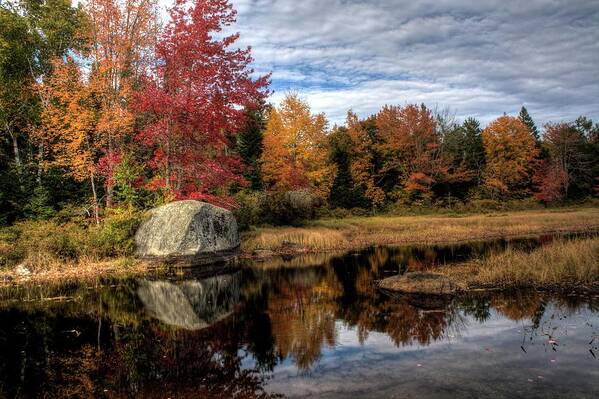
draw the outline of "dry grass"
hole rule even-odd
[[[392,216],[358,217],[342,219],[325,219],[312,222],[305,227],[281,227],[261,228],[242,234],[242,252],[249,253],[256,250],[268,250],[277,251],[283,249],[290,242],[296,244],[305,251],[356,249],[374,245],[411,244],[425,244],[488,239],[513,236],[520,236],[553,232],[583,231],[599,229],[599,208],[578,208],[572,209],[527,211],[461,216]]]
[[[525,286],[545,287],[564,286],[572,287],[576,286],[599,287],[599,237],[581,240],[560,240],[539,248],[529,253],[509,249],[504,252],[492,255],[485,259],[477,260],[440,269],[439,271],[457,282],[465,283],[470,287],[502,287]]]
[[[100,260],[90,257],[82,257],[75,261],[66,261],[51,257],[46,256],[35,259],[28,258],[23,264],[30,272],[30,274],[18,274],[15,268],[0,270],[0,286],[6,285],[25,284],[37,284],[76,281],[81,281],[106,277],[123,277],[146,273],[151,267],[144,262],[128,257],[124,257],[104,260]]]

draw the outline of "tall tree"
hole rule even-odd
[[[329,198],[331,206],[335,207],[348,208],[368,206],[363,194],[363,190],[355,185],[351,173],[351,166],[352,158],[358,155],[353,146],[352,140],[346,127],[341,127],[335,126],[328,138],[329,157],[331,163],[335,165],[336,171]]]
[[[98,208],[97,181],[97,163],[101,150],[106,144],[106,139],[97,133],[97,117],[95,100],[83,80],[78,66],[70,56],[64,62],[60,59],[56,59],[53,66],[53,72],[48,78],[44,87],[49,103],[44,109],[41,115],[42,128],[40,131],[42,135],[41,139],[46,143],[47,153],[44,163],[46,167],[58,167],[65,170],[65,174],[72,177],[77,181],[89,180],[93,201],[94,218],[99,221]]]
[[[531,180],[531,174],[534,169],[538,151],[534,138],[529,128],[517,118],[506,116],[501,116],[489,124],[482,134],[486,157],[486,166],[484,176],[484,185],[494,199],[501,195],[521,196],[527,194]]]
[[[533,137],[536,143],[540,145],[540,133],[538,129],[528,111],[525,106],[522,106],[518,117],[522,123],[526,125]]]
[[[112,175],[116,169],[115,161],[121,158],[120,153],[126,151],[125,146],[133,134],[135,118],[131,105],[133,90],[139,83],[139,79],[145,75],[152,61],[151,59],[158,34],[157,25],[158,11],[157,0],[87,0],[85,8],[91,19],[91,35],[92,47],[90,53],[91,62],[90,87],[99,101],[100,110],[98,124],[98,130],[108,138],[104,159],[107,187],[106,203],[110,206],[113,198],[111,182],[115,180]]]
[[[150,187],[164,189],[177,198],[203,199],[225,205],[229,204],[228,189],[232,183],[240,183],[244,180],[237,173],[241,160],[229,151],[231,135],[235,136],[242,128],[245,121],[244,108],[256,108],[267,94],[268,76],[252,79],[251,59],[250,49],[238,49],[234,47],[239,34],[223,35],[222,30],[235,22],[236,13],[227,0],[198,0],[193,3],[177,0],[169,12],[171,19],[156,47],[156,61],[143,89],[137,97],[137,109],[147,115],[149,122],[136,137],[138,141],[155,149],[148,165],[155,173]]]
[[[264,149],[261,160],[264,181],[269,189],[277,191],[287,191],[307,188],[311,190],[317,195],[325,199],[328,195],[335,175],[335,167],[328,162],[327,139],[327,121],[324,114],[313,115],[307,103],[294,94],[288,94],[278,108],[274,108],[270,111],[266,129],[264,133]]]
[[[266,124],[266,115],[268,111],[266,106],[261,106],[254,109],[246,109],[246,123],[237,137],[237,148],[245,166],[243,175],[250,184],[250,187],[254,190],[258,190],[262,188],[262,178],[259,160],[263,151],[263,134]]]
[[[545,125],[544,140],[544,145],[548,152],[551,158],[568,176],[567,183],[564,188],[566,196],[571,195],[580,197],[586,195],[590,190],[592,182],[592,177],[591,163],[587,149],[587,139],[582,131],[577,128],[575,124],[569,123],[550,123]]]
[[[352,142],[353,151],[351,156],[350,169],[355,188],[361,190],[370,202],[373,209],[381,206],[385,200],[385,191],[377,184],[379,171],[378,162],[378,155],[376,151],[375,144],[378,140],[376,121],[375,117],[368,118],[364,121],[360,121],[357,116],[352,111],[348,111],[346,122],[349,136]]]
[[[424,106],[408,105],[403,107],[393,106],[386,106],[376,115],[376,122],[380,141],[375,144],[377,150],[382,160],[379,179],[398,182],[400,186],[409,194],[415,194],[428,197],[432,194],[432,185],[443,181],[448,177],[449,167],[447,160],[442,156],[440,145],[440,137],[438,133],[436,120],[431,111]]]

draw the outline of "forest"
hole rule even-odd
[[[498,117],[485,126],[473,116],[459,121],[450,109],[410,103],[408,99],[398,99],[398,105],[383,105],[376,114],[363,118],[348,109],[345,125],[330,124],[325,114],[314,113],[300,92],[289,92],[279,105],[268,104],[270,75],[259,75],[253,70],[251,49],[237,46],[238,34],[232,33],[237,14],[228,0],[176,0],[168,12],[168,22],[161,18],[157,0],[86,0],[73,7],[70,0],[20,0],[0,2],[0,225],[10,225],[25,220],[77,220],[97,225],[120,209],[140,211],[177,199],[198,199],[236,211],[241,227],[263,224],[294,224],[313,217],[396,212],[406,209],[446,209],[495,208],[510,204],[545,206],[591,201],[599,195],[599,125],[583,115],[573,121],[557,121],[538,126],[524,105],[518,115],[507,115],[498,109]]]

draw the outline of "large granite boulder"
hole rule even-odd
[[[385,290],[407,294],[440,295],[450,295],[464,289],[443,275],[435,273],[425,272],[410,272],[404,274],[391,277],[384,279],[379,283],[379,287]]]
[[[227,260],[235,256],[239,248],[240,242],[237,224],[234,216],[230,211],[207,203],[193,200],[171,202],[150,211],[150,217],[141,224],[135,236],[136,248],[136,256],[147,259],[155,259],[169,263],[176,263],[188,265],[203,265]]]

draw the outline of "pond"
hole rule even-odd
[[[595,296],[562,295],[558,296],[531,291],[478,292],[457,298],[387,296],[376,289],[376,280],[395,273],[479,257],[512,246],[529,250],[553,238],[540,238],[445,246],[390,248],[381,247],[343,254],[326,254],[252,262],[230,272],[206,277],[197,270],[177,271],[168,276],[111,281],[96,286],[72,285],[44,291],[60,298],[40,300],[32,293],[21,293],[21,300],[4,300],[0,305],[0,398],[67,397],[220,398],[239,397],[390,398],[521,397],[532,398],[595,397],[599,391],[599,298]]]

